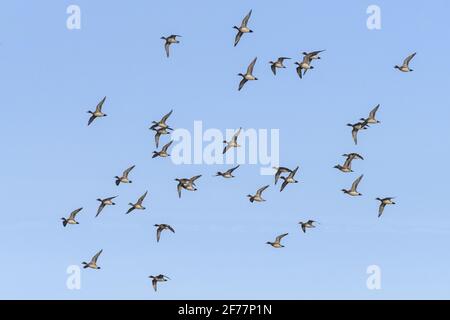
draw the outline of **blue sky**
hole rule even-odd
[[[433,1],[424,5],[417,1],[365,1],[338,3],[334,1],[285,1],[280,8],[277,1],[135,1],[131,3],[104,1],[42,1],[38,3],[22,1],[3,1],[0,10],[0,84],[2,166],[0,242],[0,298],[52,299],[333,299],[450,298],[450,272],[447,245],[450,239],[448,204],[449,128],[446,121],[450,116],[448,88],[448,1]],[[205,128],[229,129],[234,128],[280,129],[280,156],[282,165],[293,167],[299,164],[298,183],[280,193],[273,185],[273,177],[259,175],[259,165],[244,165],[236,171],[236,179],[227,180],[211,177],[228,166],[202,165],[175,165],[168,159],[150,159],[155,146],[148,124],[174,108],[170,123],[173,127],[192,129],[194,120],[201,120]],[[302,51],[327,49],[302,80],[297,77],[292,59],[274,78],[267,62],[283,55],[299,60]],[[101,270],[82,270],[81,290],[66,289],[66,267],[89,259],[102,247]],[[360,134],[358,146],[354,146],[346,123],[357,121],[380,102],[379,124]],[[203,174],[196,193],[186,193],[178,200],[174,178]],[[347,152],[360,152],[366,160],[354,162],[354,174],[344,174],[333,168]],[[72,3],[81,7],[81,30],[66,29],[66,7]],[[377,264],[382,271],[381,290],[366,289],[366,267]],[[373,3],[381,8],[382,30],[368,30],[366,8]],[[233,47],[236,26],[250,9],[252,34],[243,36],[237,47]],[[249,83],[238,93],[239,76],[255,56],[259,57],[253,73],[260,79]],[[87,127],[88,111],[106,94],[104,110],[109,116]],[[161,35],[182,34],[181,43],[173,47],[171,58],[165,57]],[[134,163],[133,184],[116,187],[112,178]],[[361,172],[365,175],[360,187],[363,197],[351,198],[341,194]],[[133,202],[147,189],[146,210],[125,216],[128,202]],[[383,218],[377,219],[377,196],[396,196],[397,205],[386,208]],[[245,196],[265,184],[272,184],[265,194],[267,202],[251,204]],[[406,75],[392,68],[413,51],[419,52],[410,65],[415,71]],[[96,219],[97,198],[118,195],[116,207],[109,207]],[[79,207],[85,207],[78,217],[79,225],[63,228],[59,219]],[[160,244],[155,242],[155,223],[171,223],[177,234],[163,234]],[[161,285],[157,293],[153,292],[148,274],[167,274],[172,280]],[[306,234],[301,233],[297,222],[311,218],[322,223]],[[273,249],[264,243],[287,231],[283,249]]]

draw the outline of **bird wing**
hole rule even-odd
[[[168,149],[173,142],[173,140],[170,141],[170,142],[163,146],[162,151],[167,152]]]
[[[299,74],[300,79],[302,79],[302,69],[299,65],[296,69],[298,76]]]
[[[253,72],[254,66],[256,62],[257,58],[258,57],[255,57],[248,67],[247,70],[247,74],[252,74]]]
[[[123,172],[123,176],[127,178],[129,173],[134,169],[135,165],[132,165],[132,166],[128,168]]]
[[[274,75],[276,75],[276,69],[275,64],[271,64],[271,69]]]
[[[233,135],[232,139],[235,143],[236,142],[238,137],[240,133],[242,128],[239,128],[237,132]]]
[[[228,170],[227,172],[231,174],[232,172],[238,168],[239,168],[240,165],[238,165]]]
[[[356,179],[353,183],[351,189],[351,190],[356,191],[357,188],[364,175],[362,175]]]
[[[243,34],[241,31],[238,31],[235,37],[234,47],[235,46],[239,43],[239,42]]]
[[[97,217],[103,209],[105,206],[105,205],[102,201],[101,204],[99,206],[95,217]]]
[[[181,193],[182,185],[180,181],[177,186],[177,190],[179,197],[180,199],[181,197]]]
[[[103,199],[106,200],[112,200],[116,198],[118,196],[112,196],[114,197],[110,197]]]
[[[404,60],[403,64],[404,66],[408,66],[410,61],[413,59],[416,54],[416,52],[414,52],[414,53],[410,55]]]
[[[102,107],[106,99],[106,95],[97,105],[96,108],[96,112],[100,112],[102,111]]]
[[[155,135],[155,144],[158,149],[159,146],[159,141],[161,134],[162,133],[158,130]]]
[[[288,184],[287,180],[284,180],[284,181],[280,189],[280,192],[284,190],[284,189],[287,185]]]
[[[297,172],[299,168],[299,166],[297,166],[293,171],[292,170],[290,174],[288,174],[292,177],[290,178],[293,178]]]
[[[84,208],[79,208],[77,209],[72,212],[71,213],[69,219],[74,219],[77,214],[78,213]]]
[[[170,54],[169,50],[170,46],[170,43],[166,40],[164,47],[165,47],[166,55],[168,58]]]
[[[380,104],[378,104],[369,114],[369,118],[375,119],[376,113],[378,109],[380,106]]]
[[[103,251],[102,249],[96,254],[95,255],[92,259],[91,262],[96,263],[98,259],[98,258],[102,252]]]
[[[152,281],[152,285],[154,289],[155,293],[157,290],[157,282],[156,278],[153,278]]]
[[[247,79],[243,78],[240,82],[239,85],[238,90],[239,92],[247,81]]]
[[[384,209],[386,205],[383,201],[382,201],[379,207],[378,213],[378,217],[380,217],[383,213]]]
[[[142,204],[142,203],[144,200],[148,192],[147,190],[138,200],[137,202],[138,204]]]
[[[247,15],[246,15],[242,21],[241,26],[242,27],[246,27],[252,12],[252,11],[251,9]]]
[[[267,189],[269,186],[270,185],[267,185],[257,190],[256,194],[261,195],[263,191]]]
[[[128,209],[126,213],[127,214],[131,213],[134,209],[135,211],[135,206],[134,205]]]
[[[352,132],[352,136],[356,146],[357,143],[357,136],[358,130],[353,127]]]
[[[351,169],[351,165],[353,158],[354,160],[354,155],[349,155],[343,165],[344,169],[345,168]]]
[[[89,118],[88,122],[88,126],[97,118],[95,117],[97,116],[93,115]]]
[[[167,225],[167,227],[171,232],[175,233],[175,230],[171,227],[173,226]]]
[[[163,123],[165,123],[172,113],[173,111],[172,109],[170,112],[165,115],[164,116],[161,120],[160,122]]]
[[[162,230],[161,226],[158,226],[157,231],[156,238],[157,236],[157,242],[159,242],[160,238],[160,237]]]
[[[189,181],[192,183],[196,180],[202,176],[203,175],[197,175],[195,176],[190,178]]]
[[[275,242],[278,242],[279,243],[283,237],[286,237],[284,236],[288,235],[288,233],[285,233],[276,237]]]

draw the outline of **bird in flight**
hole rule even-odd
[[[280,57],[275,61],[269,61],[269,64],[271,64],[271,69],[274,75],[276,75],[276,69],[279,68],[286,68],[286,67],[283,63],[283,61],[287,59],[291,59],[292,58],[284,57]]]
[[[242,128],[239,128],[237,132],[235,132],[233,136],[229,142],[228,143],[225,139],[223,142],[226,145],[223,150],[223,154],[225,154],[229,149],[234,148],[240,147],[241,146],[237,143],[237,139],[240,133]]]
[[[347,158],[343,165],[338,164],[333,167],[345,173],[352,172],[353,172],[352,167],[351,169],[352,161],[355,159],[363,159],[359,154],[355,153],[351,153],[350,154],[346,154],[342,155],[347,157]]]
[[[301,53],[305,56],[308,56],[311,61],[313,60],[320,59],[322,58],[318,55],[321,53],[325,51],[326,50],[317,50],[319,51],[314,51],[307,53],[309,52],[303,52]]]
[[[107,114],[103,113],[102,110],[103,105],[106,99],[106,95],[97,105],[95,111],[87,111],[87,113],[91,114],[91,116],[88,121],[88,127],[96,118],[103,117],[107,116]]]
[[[142,205],[145,198],[148,192],[147,190],[137,201],[137,202],[133,204],[134,203],[129,203],[130,207],[131,206],[126,213],[127,214],[131,213],[132,211],[136,209],[141,210],[145,210],[146,208]]]
[[[379,209],[378,213],[378,217],[382,217],[381,216],[383,213],[384,209],[386,205],[392,205],[397,204],[393,201],[394,197],[387,197],[385,198],[376,198],[376,200],[380,201]]]
[[[153,130],[156,129],[163,129],[174,130],[167,124],[166,123],[167,121],[170,116],[173,112],[173,110],[170,111],[170,112],[163,116],[161,120],[157,121],[152,121],[152,125],[149,129]]]
[[[232,174],[234,170],[236,170],[241,165],[238,165],[224,172],[222,172],[218,171],[215,176],[222,176],[224,178],[232,178],[236,177]]]
[[[196,176],[189,178],[191,179],[183,178],[180,179],[178,178],[174,180],[178,182],[177,189],[177,190],[179,197],[180,199],[181,197],[181,190],[184,189],[190,191],[197,191],[196,185],[195,184],[195,180],[196,180],[202,176],[203,175],[198,175]]]
[[[263,187],[259,189],[258,189],[255,195],[247,195],[247,198],[248,196],[250,202],[253,203],[254,201],[259,202],[261,202],[266,201],[266,200],[262,198],[262,192],[268,188],[270,186],[268,185],[267,185]]]
[[[168,128],[158,128],[160,127],[156,128],[150,129],[156,131],[155,136],[155,143],[157,149],[159,146],[159,142],[161,135],[165,135],[170,134],[170,132]]]
[[[168,149],[171,145],[173,142],[173,140],[171,140],[171,141],[162,147],[161,151],[153,151],[153,155],[152,158],[158,157],[167,157],[171,155],[169,154],[168,153]]]
[[[117,180],[115,182],[117,186],[121,183],[132,183],[132,182],[128,177],[129,173],[134,169],[135,165],[132,165],[132,166],[126,169],[123,173],[121,177],[117,176],[113,177]]]
[[[289,173],[293,171],[286,167],[274,167],[272,168],[276,170],[275,177],[275,182],[274,184],[276,185],[282,173]]]
[[[401,66],[395,65],[394,69],[395,68],[398,69],[400,71],[405,72],[409,72],[413,71],[409,66],[410,61],[415,57],[416,53],[415,51],[414,53],[410,55],[406,58]]]
[[[283,233],[285,234],[282,234],[276,237],[275,241],[273,242],[269,242],[271,241],[266,242],[266,244],[270,244],[272,247],[277,248],[281,248],[285,246],[281,244],[281,242],[282,238],[288,235],[288,233]]]
[[[110,205],[115,205],[115,204],[112,200],[116,198],[118,196],[115,196],[111,197],[103,199],[98,198],[97,201],[101,202],[99,206],[95,217],[97,217],[101,212],[104,208],[105,206]]]
[[[366,118],[361,118],[360,120],[367,123],[368,124],[377,124],[381,122],[376,119],[376,113],[378,110],[380,106],[380,104],[378,104],[378,105],[374,107],[374,109],[370,112],[368,117]]]
[[[92,257],[91,261],[89,263],[83,262],[81,263],[84,265],[83,268],[100,269],[101,269],[97,264],[98,257],[99,257],[103,250],[101,250],[97,253],[96,253],[94,257]]]
[[[345,193],[351,196],[361,196],[362,194],[357,191],[357,188],[364,175],[362,175],[356,179],[353,183],[350,189],[349,190],[343,189],[341,190]]]
[[[170,45],[174,44],[178,44],[180,41],[175,38],[180,37],[182,37],[179,35],[171,35],[167,37],[161,37],[161,39],[165,40],[165,44],[164,47],[166,52],[166,56],[169,57],[170,53]]]
[[[354,141],[355,145],[357,145],[357,135],[359,131],[364,129],[365,131],[368,127],[367,119],[363,121],[361,121],[354,124],[348,124],[346,125],[352,127],[352,137]]]
[[[169,280],[170,280],[170,278],[162,274],[155,276],[150,276],[148,277],[152,279],[152,286],[156,293],[157,290],[157,283],[160,282],[165,282]]]
[[[291,171],[287,177],[281,176],[280,178],[284,180],[284,181],[280,189],[280,192],[283,191],[286,186],[291,183],[298,183],[298,181],[294,179],[294,177],[297,172],[299,168],[298,166],[292,171]]]
[[[161,234],[161,232],[165,230],[169,230],[175,233],[175,231],[170,225],[166,224],[156,224],[153,226],[157,227],[157,231],[156,235],[157,239],[157,242],[159,242]]]
[[[306,55],[302,58],[304,59],[300,62],[295,62],[294,64],[298,65],[297,66],[296,70],[298,75],[299,75],[300,79],[306,74],[307,70],[311,69],[315,69],[314,68],[311,64],[311,57],[310,55]],[[303,73],[302,75],[302,70],[304,70]]]
[[[80,223],[75,220],[75,216],[84,208],[78,208],[70,213],[70,215],[67,219],[63,217],[61,219],[64,227],[66,227],[67,224],[78,224]]]
[[[239,42],[241,38],[244,33],[251,33],[254,31],[247,27],[248,22],[252,12],[252,10],[250,10],[250,11],[244,18],[241,23],[241,27],[233,26],[233,28],[238,30],[237,35],[236,33],[234,45],[235,47]]]
[[[305,233],[306,233],[306,229],[309,228],[313,228],[317,227],[313,224],[317,222],[313,220],[309,220],[305,222],[299,222],[299,223],[301,226],[302,231]]]
[[[256,63],[257,57],[255,57],[253,61],[249,65],[245,74],[240,73],[237,75],[242,77],[242,79],[239,84],[238,91],[239,91],[243,88],[244,84],[248,81],[257,80],[259,79],[253,75],[253,71],[255,63]]]

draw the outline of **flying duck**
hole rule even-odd
[[[101,269],[97,264],[98,257],[99,257],[103,250],[101,250],[97,253],[96,253],[94,257],[92,257],[91,261],[89,263],[83,262],[81,263],[84,265],[83,268]]]
[[[384,209],[386,205],[393,205],[396,203],[393,201],[394,197],[387,197],[385,198],[376,198],[376,200],[380,201],[380,203],[378,217],[382,217],[381,216],[383,213]]]
[[[290,174],[286,177],[281,176],[280,178],[284,180],[284,181],[280,189],[280,192],[283,191],[286,186],[290,183],[298,183],[298,181],[294,179],[294,177],[299,168],[298,165],[293,171],[289,173]]]
[[[357,191],[357,188],[360,182],[364,175],[362,175],[354,181],[352,185],[350,190],[342,189],[343,192],[351,196],[361,196],[362,194]]]
[[[152,285],[156,293],[157,289],[157,283],[160,282],[165,282],[169,280],[170,280],[170,278],[164,275],[160,274],[161,275],[154,276],[150,276],[148,277],[152,279]]]
[[[258,189],[255,195],[247,195],[248,198],[249,196],[249,200],[252,204],[254,201],[261,202],[266,201],[266,200],[262,198],[262,192],[268,188],[270,186],[268,185],[267,185],[263,187],[259,189]]]
[[[223,142],[223,143],[228,144],[224,147],[223,151],[223,154],[225,154],[229,149],[239,147],[241,146],[237,143],[237,139],[240,133],[242,128],[239,128],[238,130],[233,136],[229,142],[228,143],[225,139]]]
[[[91,114],[91,116],[88,121],[88,127],[96,118],[100,117],[104,117],[108,115],[102,112],[102,107],[106,99],[106,96],[98,103],[94,112],[90,111],[87,111],[87,113]]]
[[[137,201],[135,204],[131,203],[128,204],[131,206],[126,213],[127,214],[128,214],[134,210],[136,209],[140,210],[144,210],[146,209],[142,204],[148,192],[147,190]]]
[[[171,44],[176,44],[180,42],[180,41],[175,38],[178,37],[182,37],[179,35],[171,35],[167,37],[161,37],[161,39],[165,40],[165,45],[164,45],[166,53],[166,56],[169,57],[169,49]]]
[[[66,227],[67,224],[78,224],[80,223],[75,220],[75,216],[84,208],[79,208],[71,212],[69,218],[65,219],[67,218],[62,217],[61,219],[64,227]]]
[[[245,74],[240,73],[237,75],[242,77],[242,79],[239,84],[238,91],[240,91],[246,82],[250,80],[259,80],[252,74],[253,72],[254,66],[256,62],[257,58],[256,56],[253,61],[249,65]]]
[[[159,128],[164,129],[173,130],[173,129],[169,127],[166,123],[167,119],[169,118],[173,111],[172,109],[170,112],[163,116],[163,118],[159,121],[152,121],[152,125],[149,129],[153,130]]]
[[[239,42],[241,38],[244,33],[251,33],[254,31],[247,27],[248,22],[252,12],[252,10],[250,10],[250,11],[244,18],[241,23],[241,27],[233,26],[233,28],[238,30],[238,32],[235,37],[234,47],[235,46],[239,43]]]
[[[269,64],[271,64],[271,69],[274,75],[276,75],[276,69],[279,68],[286,68],[286,66],[284,66],[283,61],[287,59],[291,59],[292,58],[284,57],[279,57],[275,62],[273,61],[269,61]]]
[[[180,179],[176,179],[174,180],[178,182],[177,189],[177,190],[179,197],[180,199],[181,197],[181,190],[184,189],[190,191],[197,191],[196,185],[195,184],[195,180],[196,180],[202,176],[203,175],[198,175],[188,179],[184,178]]]
[[[354,124],[348,124],[346,125],[352,127],[352,136],[356,146],[357,142],[357,135],[360,130],[364,129],[364,130],[368,128],[368,125],[367,120],[363,120],[365,121],[358,122]]]
[[[224,172],[222,172],[218,171],[215,176],[222,176],[224,178],[232,178],[236,177],[232,174],[234,170],[236,170],[241,165],[238,165]]]
[[[306,233],[306,229],[309,228],[313,228],[317,227],[313,224],[317,222],[313,220],[309,220],[305,222],[299,222],[299,223],[301,226],[302,231],[305,233]]]
[[[314,68],[311,64],[311,56],[309,55],[305,55],[303,58],[302,62],[295,62],[294,65],[295,63],[298,67],[296,69],[297,73],[302,80],[302,76],[310,69],[314,69]],[[303,75],[302,74],[302,70],[304,70]]]
[[[367,122],[369,124],[377,124],[381,122],[376,119],[376,113],[378,110],[380,106],[380,104],[374,107],[374,108],[369,114],[368,118],[361,118],[360,120]]]
[[[151,130],[153,130],[156,131],[155,136],[155,144],[157,149],[159,146],[159,142],[161,135],[163,135],[170,134],[169,129],[165,128],[155,128]]]
[[[276,185],[282,173],[289,173],[293,171],[288,168],[284,167],[274,167],[272,168],[276,170],[275,177],[275,185]]]
[[[357,159],[364,160],[364,159],[360,154],[356,153],[350,153],[348,154],[344,154],[341,156],[346,157],[354,157],[352,158]]]
[[[352,153],[348,154],[343,155],[347,157],[347,158],[343,165],[338,164],[333,167],[336,168],[341,171],[346,173],[351,172],[353,172],[352,167],[351,169],[352,161],[355,159],[362,159],[362,158],[359,154],[355,153]]]
[[[406,58],[401,66],[395,65],[394,69],[395,68],[403,72],[409,72],[413,71],[413,70],[409,68],[409,64],[412,59],[413,59],[416,54],[416,52],[414,52],[414,53],[410,55]]]
[[[170,146],[173,142],[173,140],[171,140],[171,141],[162,147],[161,151],[153,151],[153,155],[152,158],[159,157],[166,157],[170,156],[167,151]]]
[[[159,242],[160,238],[161,232],[165,230],[169,230],[175,233],[175,231],[170,225],[166,224],[156,224],[153,226],[157,227],[157,235],[156,233],[157,238],[157,242]]]
[[[326,51],[324,50],[317,50],[319,51],[314,51],[307,53],[309,52],[303,52],[301,53],[305,56],[309,56],[309,58],[311,61],[317,59],[321,59],[321,57],[319,55],[320,53]]]
[[[118,196],[114,196],[112,197],[111,197],[103,199],[98,198],[97,201],[101,202],[99,206],[95,217],[97,217],[101,212],[105,206],[110,205],[115,205],[115,204],[112,200],[116,198]]]
[[[116,182],[115,182],[117,186],[121,183],[132,183],[132,181],[128,179],[128,176],[132,169],[133,170],[135,166],[136,165],[132,165],[132,166],[125,170],[122,175],[121,177],[115,176]]]
[[[272,247],[277,248],[281,248],[285,246],[280,244],[281,240],[281,239],[287,235],[288,235],[288,233],[284,233],[284,234],[277,236],[274,242],[266,242],[266,244],[270,244]]]

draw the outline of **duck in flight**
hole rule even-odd
[[[174,233],[175,233],[175,231],[170,225],[166,224],[156,224],[153,226],[157,227],[157,231],[156,235],[157,239],[157,242],[159,242],[161,234],[161,232],[165,230],[169,230]]]
[[[368,118],[361,118],[360,120],[367,123],[368,124],[377,124],[381,122],[376,119],[376,113],[378,110],[380,106],[380,104],[379,104],[373,108],[369,114]]]
[[[247,198],[248,196],[250,202],[253,203],[254,201],[259,202],[261,202],[266,201],[266,200],[262,198],[262,192],[266,190],[269,186],[270,185],[267,185],[263,187],[259,189],[258,189],[255,195],[247,195]]]
[[[326,50],[317,50],[319,51],[314,51],[307,53],[309,52],[303,52],[301,53],[305,56],[309,56],[310,61],[318,59],[320,59],[322,58],[318,55],[321,53],[325,51]]]
[[[300,79],[306,74],[307,70],[311,69],[315,69],[314,68],[311,64],[311,57],[310,55],[306,55],[302,58],[304,59],[300,62],[295,62],[294,64],[298,65],[297,66],[296,70],[298,75],[299,75]],[[302,70],[304,70],[303,73],[302,75]]]
[[[275,241],[273,242],[271,242],[269,241],[265,243],[268,244],[275,248],[281,248],[285,246],[281,244],[281,242],[282,238],[288,235],[288,233],[284,233],[276,237]]]
[[[97,217],[101,212],[104,208],[105,206],[110,205],[115,205],[115,204],[112,200],[116,198],[118,196],[115,196],[111,197],[103,199],[98,198],[97,201],[101,202],[99,206],[95,217]]]
[[[103,114],[102,109],[103,105],[106,99],[106,95],[97,105],[95,111],[87,111],[87,113],[91,114],[91,116],[88,121],[88,126],[97,118],[104,117],[108,115],[104,113]]]
[[[153,155],[152,158],[158,157],[167,157],[171,155],[169,154],[168,153],[168,149],[171,145],[173,142],[173,140],[171,140],[171,141],[162,147],[161,151],[153,151]]]
[[[362,175],[356,179],[353,183],[350,189],[349,190],[343,189],[341,190],[346,194],[347,194],[351,196],[361,196],[362,194],[357,191],[357,188],[364,175]]]
[[[198,175],[196,176],[189,178],[191,179],[183,178],[180,179],[178,178],[174,180],[178,182],[177,189],[177,190],[179,197],[180,199],[181,197],[181,190],[184,189],[190,191],[197,191],[196,185],[195,184],[195,180],[196,180],[202,176],[203,175]]]
[[[293,171],[286,167],[274,167],[272,168],[276,170],[275,177],[275,182],[274,184],[276,185],[282,173],[289,173]]]
[[[64,217],[61,218],[64,227],[66,227],[67,224],[78,224],[80,223],[75,220],[75,216],[84,208],[79,208],[73,211],[72,211],[67,219]]]
[[[382,217],[381,216],[383,213],[384,209],[386,205],[393,205],[396,203],[393,201],[394,197],[379,198],[379,197],[375,199],[379,201],[380,201],[379,209],[378,213],[378,217]]]
[[[281,176],[280,178],[284,180],[284,181],[280,189],[280,192],[283,191],[286,186],[291,183],[298,183],[298,181],[294,179],[294,177],[299,168],[298,165],[292,172],[291,171],[287,177]]]
[[[165,282],[169,280],[170,280],[170,278],[162,274],[155,276],[150,276],[148,277],[152,279],[152,285],[155,292],[157,291],[157,283],[160,282]]]
[[[237,75],[242,77],[242,79],[239,84],[238,91],[240,91],[243,87],[244,85],[247,81],[258,80],[253,74],[254,65],[255,65],[257,58],[256,56],[253,61],[249,65],[245,74],[240,73]]]
[[[409,72],[413,71],[409,66],[410,61],[413,59],[416,54],[416,52],[414,52],[414,53],[410,55],[406,58],[401,66],[395,65],[394,69],[395,68],[398,69],[400,71],[405,72]]]
[[[232,148],[236,148],[241,146],[237,143],[237,140],[242,128],[239,128],[237,132],[236,131],[229,142],[228,142],[225,140],[222,142],[226,145],[223,150],[223,154],[224,154],[229,150]]]
[[[180,37],[182,37],[179,35],[171,35],[167,37],[161,37],[161,39],[165,40],[165,42],[164,47],[166,52],[166,56],[169,57],[170,46],[173,44],[178,44],[180,41],[175,38]]]
[[[155,143],[157,149],[159,146],[159,142],[161,135],[165,135],[170,134],[170,132],[168,128],[161,128],[157,127],[159,128],[153,128],[152,130],[156,131],[155,136]]]
[[[345,173],[352,172],[353,172],[352,167],[351,169],[352,161],[355,159],[363,159],[359,154],[355,153],[352,153],[348,154],[342,155],[347,157],[343,165],[338,164],[333,167]]]
[[[83,262],[81,263],[84,265],[83,268],[100,269],[102,269],[97,265],[97,261],[99,257],[103,250],[101,250],[97,253],[96,253],[94,257],[92,257],[91,261],[89,263]]]
[[[352,137],[354,141],[355,145],[357,145],[357,135],[360,130],[365,130],[369,127],[368,126],[367,120],[363,120],[354,124],[348,124],[346,125],[352,127]]]
[[[241,165],[238,165],[232,168],[227,170],[228,171],[222,172],[218,171],[215,176],[222,176],[224,178],[234,178],[235,176],[233,175],[233,171],[237,169]]]
[[[275,61],[269,61],[269,64],[271,64],[271,69],[274,75],[276,75],[276,69],[279,68],[286,68],[286,67],[283,63],[283,61],[287,59],[291,59],[292,58],[284,57],[280,57]]]
[[[238,30],[238,31],[235,37],[234,46],[236,46],[239,42],[241,38],[244,33],[251,33],[254,31],[250,29],[249,29],[247,25],[251,15],[252,14],[252,10],[250,10],[250,11],[244,18],[241,23],[241,27],[233,26],[234,29]]]
[[[313,220],[309,220],[305,222],[299,222],[299,223],[301,226],[302,231],[305,233],[306,233],[306,229],[309,228],[313,228],[317,227],[313,224],[317,222]]]
[[[126,213],[127,214],[131,213],[132,211],[136,209],[141,210],[145,210],[146,208],[142,205],[145,198],[148,192],[147,190],[137,201],[137,202],[133,204],[134,203],[129,203],[130,207],[131,206]]]
[[[135,165],[132,165],[132,166],[126,169],[123,173],[121,177],[117,176],[115,176],[116,182],[115,182],[118,187],[120,183],[132,183],[132,182],[128,177],[129,173],[134,169]]]
[[[161,120],[159,121],[152,121],[152,126],[148,129],[152,129],[151,130],[162,128],[160,129],[174,130],[166,123],[168,119],[173,112],[173,110],[170,110],[170,112],[163,116]]]

